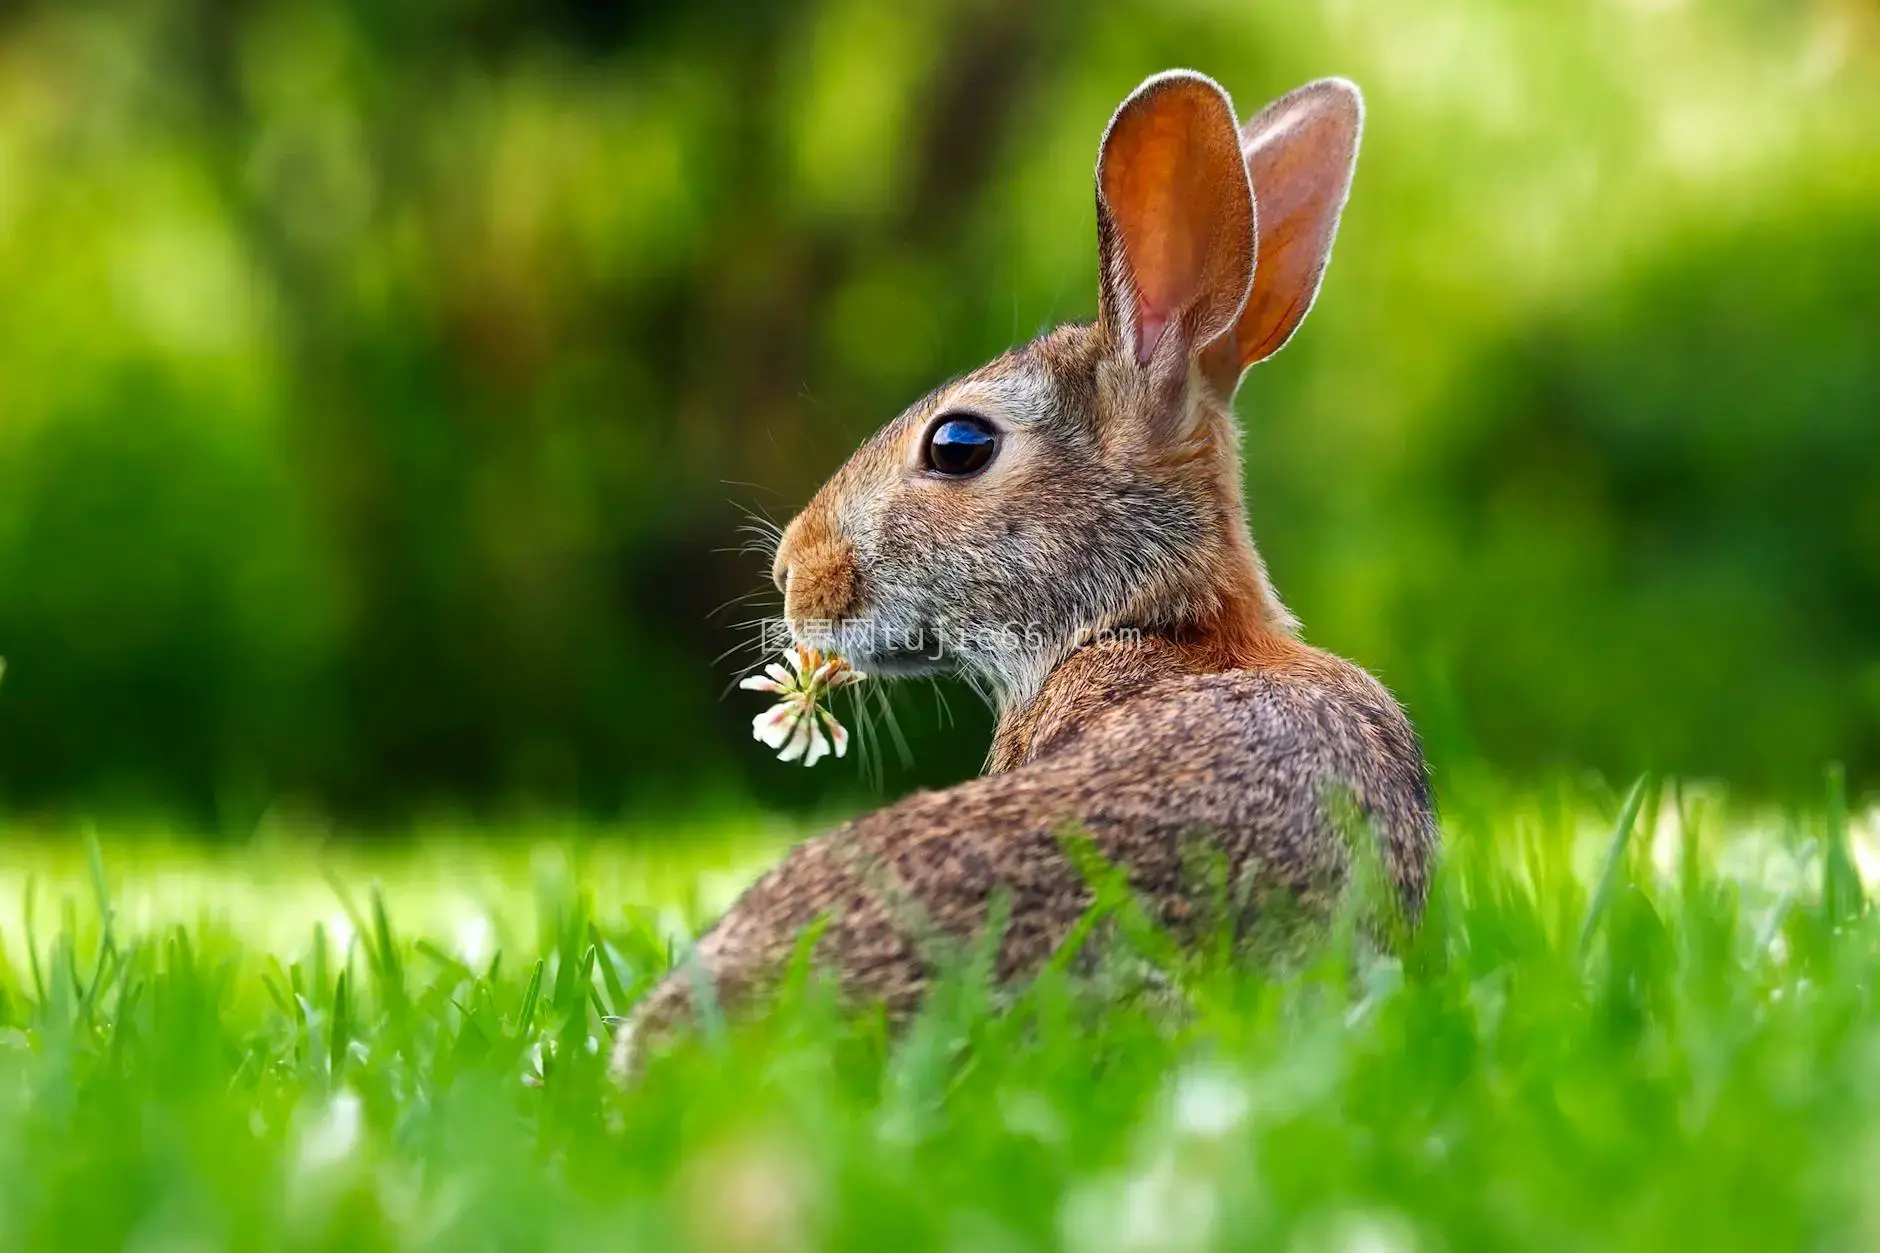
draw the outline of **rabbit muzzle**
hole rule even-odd
[[[784,618],[797,642],[824,649],[836,646],[835,636],[860,614],[860,583],[857,555],[853,544],[830,523],[824,510],[810,509],[793,521],[782,536],[772,575],[784,596]]]

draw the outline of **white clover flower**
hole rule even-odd
[[[742,689],[776,693],[780,700],[753,720],[753,737],[776,751],[779,760],[787,762],[801,760],[805,767],[812,766],[832,751],[837,758],[846,754],[848,732],[822,703],[832,692],[866,678],[841,658],[797,645],[783,654],[788,667],[772,662],[763,674],[748,677],[739,684]]]

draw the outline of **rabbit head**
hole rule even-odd
[[[1096,323],[1061,327],[932,392],[868,439],[783,533],[773,574],[785,597],[785,618],[797,642],[836,651],[878,675],[960,671],[994,692],[1005,707],[1024,699],[1071,649],[1108,631],[1165,633],[1215,651],[1222,669],[1292,622],[1271,590],[1246,529],[1232,394],[1244,369],[1280,349],[1303,319],[1317,291],[1354,169],[1362,112],[1358,90],[1343,80],[1316,81],[1278,100],[1240,127],[1227,94],[1208,77],[1178,70],[1148,79],[1119,107],[1102,139],[1095,180],[1101,296]]]

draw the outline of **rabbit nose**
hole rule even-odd
[[[785,529],[771,574],[784,594],[784,617],[794,622],[838,619],[850,612],[857,587],[856,557],[850,542],[839,533],[828,507],[814,502]]]
[[[804,527],[801,517],[793,520],[780,534],[774,554],[771,572],[772,581],[780,593],[787,593],[791,575],[795,564],[794,559],[800,550]]]

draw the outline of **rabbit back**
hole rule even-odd
[[[914,1010],[943,956],[980,939],[997,896],[1009,906],[1000,930],[997,974],[1008,981],[1034,972],[1056,951],[1094,902],[1092,887],[1065,848],[1068,835],[1084,835],[1106,861],[1122,870],[1153,918],[1182,935],[1196,918],[1195,849],[1211,850],[1225,866],[1246,913],[1233,924],[1244,931],[1260,926],[1258,911],[1276,901],[1308,920],[1328,917],[1349,878],[1352,838],[1373,838],[1398,903],[1410,918],[1421,912],[1438,833],[1421,753],[1408,720],[1380,684],[1354,665],[1301,646],[1287,669],[1181,673],[1178,649],[1152,646],[1087,647],[1060,667],[1051,687],[1066,697],[1062,722],[1042,717],[1025,761],[941,792],[920,792],[798,846],[746,893],[697,948],[694,978],[674,977],[642,1011],[648,1026],[687,1015],[702,974],[723,1003],[741,1003],[761,993],[787,961],[799,935],[819,923],[815,957],[857,999],[881,1002],[895,1018]],[[1081,683],[1109,695],[1094,712],[1076,697]]]

